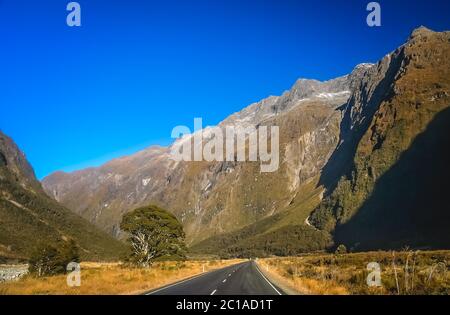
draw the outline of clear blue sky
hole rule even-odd
[[[203,117],[204,125],[213,125],[232,113],[253,102],[273,94],[278,95],[288,88],[300,77],[324,80],[348,73],[358,63],[376,61],[405,41],[412,29],[422,24],[436,30],[450,30],[450,1],[422,1],[392,0],[380,1],[382,8],[382,28],[370,28],[365,25],[367,0],[302,1],[226,0],[141,1],[135,0],[80,0],[82,11],[82,28],[70,28],[65,24],[67,0],[0,0],[0,129],[12,137],[26,154],[40,178],[56,170],[72,170],[101,163],[113,157],[129,153],[153,144],[169,145],[171,129],[177,125],[192,126],[194,117]]]

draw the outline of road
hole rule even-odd
[[[273,284],[263,275],[254,261],[248,261],[242,263],[216,270],[182,281],[178,282],[150,292],[146,295],[283,295],[283,291]]]

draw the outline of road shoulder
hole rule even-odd
[[[268,271],[267,269],[259,260],[255,261],[258,268],[261,273],[272,283],[277,287],[281,289],[285,294],[290,295],[302,295],[306,294],[304,292],[300,292],[297,290],[287,281],[282,277],[277,274],[270,272],[270,268]]]

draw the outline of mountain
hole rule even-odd
[[[445,161],[445,114],[448,105],[449,32],[439,33],[419,27],[406,43],[375,64],[360,64],[348,75],[324,82],[301,79],[280,96],[272,96],[249,106],[222,121],[218,127],[234,126],[239,129],[263,125],[280,127],[280,168],[274,173],[261,173],[258,162],[176,162],[170,159],[170,151],[187,139],[176,140],[170,148],[152,147],[133,155],[114,160],[102,166],[69,173],[58,172],[44,179],[43,185],[47,193],[66,206],[116,237],[122,237],[118,226],[123,214],[139,206],[155,203],[169,209],[183,222],[189,243],[194,251],[220,253],[225,256],[278,254],[283,255],[323,249],[340,242],[356,249],[408,245],[439,245],[430,233],[421,235],[422,243],[413,239],[417,218],[422,218],[430,232],[436,226],[440,232],[449,222],[444,210],[442,187],[436,187],[448,170]],[[418,210],[419,204],[423,208],[426,196],[433,197],[433,211]],[[442,144],[431,141],[423,133],[438,134]],[[401,221],[411,213],[418,213],[416,218],[407,224]],[[385,226],[390,226],[385,238],[376,236]],[[417,181],[407,179],[414,171],[421,176]],[[443,157],[429,158],[428,152],[440,153]],[[423,197],[422,203],[415,203],[413,197]],[[394,223],[386,225],[382,222],[392,219]],[[377,220],[381,229],[375,230]],[[395,170],[400,162],[400,172]]]
[[[19,149],[13,140],[0,131],[0,260],[11,258],[21,258],[26,259],[37,245],[53,242],[57,240],[75,240],[80,247],[82,258],[89,259],[114,259],[124,252],[124,245],[120,242],[103,232],[87,221],[60,205],[45,193],[39,181],[35,178],[34,171],[24,155]]]
[[[450,222],[450,208],[445,194],[450,172],[449,162],[450,152],[450,32],[437,33],[422,27],[413,32],[407,43],[381,60],[376,67],[370,69],[358,88],[353,93],[347,105],[342,123],[340,143],[322,174],[333,172],[340,178],[332,192],[314,212],[310,220],[316,227],[334,233],[335,241],[357,250],[380,248],[399,248],[404,246],[449,248],[450,244],[448,229]]]
[[[170,148],[152,147],[134,155],[114,160],[102,166],[70,173],[56,172],[43,180],[44,187],[49,194],[66,206],[115,236],[120,236],[119,224],[123,214],[139,206],[155,203],[171,210],[183,222],[189,243],[194,243],[214,235],[236,230],[285,210],[288,206],[293,207],[314,199],[317,204],[323,189],[315,187],[320,171],[335,148],[339,138],[339,125],[342,114],[340,109],[347,101],[351,87],[365,71],[367,65],[360,65],[349,75],[326,82],[311,80],[298,80],[291,89],[278,97],[270,97],[252,105],[224,120],[218,127],[234,126],[241,129],[257,125],[280,126],[280,169],[273,173],[260,173],[260,163],[254,162],[241,163],[235,162],[176,162],[170,159],[170,151],[184,140],[177,140]],[[303,213],[297,221],[302,224],[305,218]]]

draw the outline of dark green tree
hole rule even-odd
[[[131,245],[131,255],[130,260],[134,263],[140,266],[146,267],[152,264],[155,260],[168,259],[184,259],[186,254],[185,235],[181,224],[174,215],[163,209],[153,205],[139,208],[125,215],[122,220],[121,227],[122,230],[129,233],[129,241]]]
[[[71,262],[80,262],[79,248],[75,241],[70,239],[71,240],[65,241],[61,240],[52,244],[43,244],[37,247],[31,256],[29,262],[30,267],[30,272],[39,276],[46,276],[60,274],[66,272],[67,265]]]

